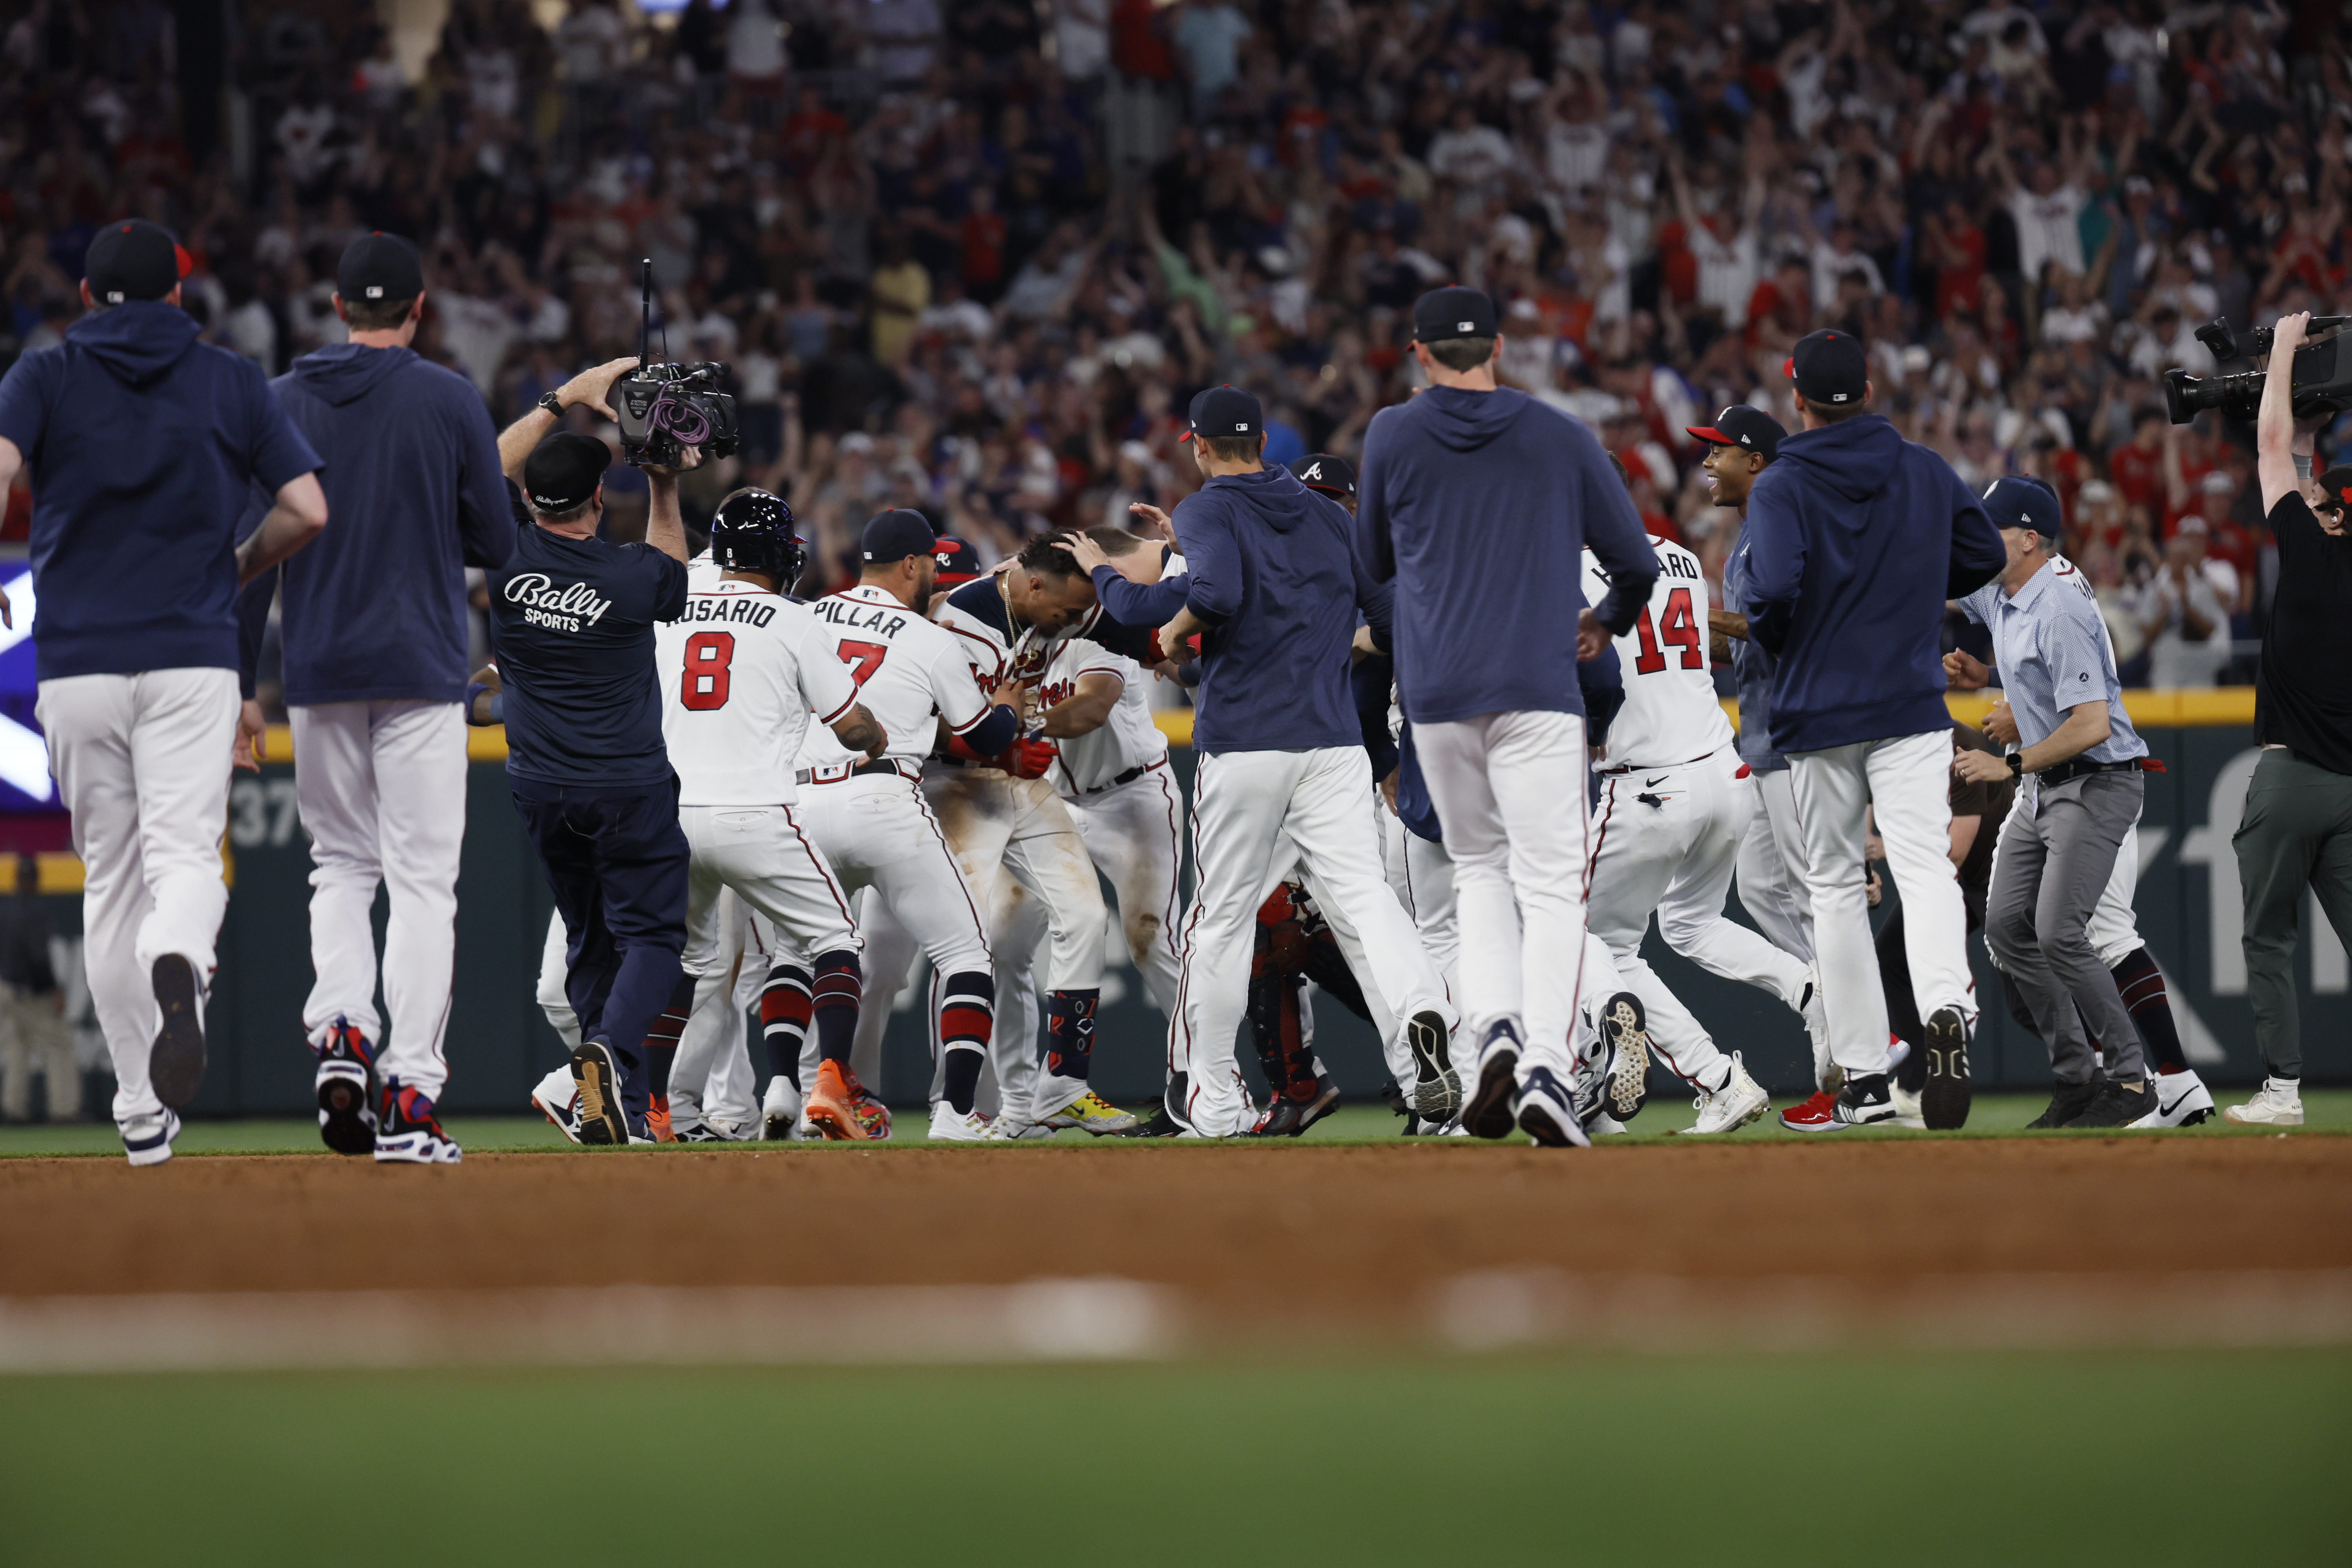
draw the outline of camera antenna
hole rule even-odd
[[[638,358],[640,368],[644,366],[649,342],[651,304],[653,278],[651,258],[648,257],[641,259],[641,325]]]

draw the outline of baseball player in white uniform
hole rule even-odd
[[[862,578],[857,585],[813,602],[810,607],[889,741],[881,757],[868,759],[824,731],[810,731],[794,777],[804,789],[798,817],[848,892],[877,887],[898,921],[915,936],[940,978],[937,1014],[943,1057],[944,1102],[973,1138],[986,1131],[974,1118],[973,1098],[992,1031],[995,998],[988,937],[979,904],[919,785],[922,760],[937,745],[941,727],[982,754],[999,754],[1016,739],[1021,719],[1015,708],[982,694],[960,638],[925,616],[936,572],[931,528],[919,513],[903,510],[882,512],[861,533]],[[789,1079],[780,1070],[769,1086],[764,1108],[772,1136],[787,1136],[802,1109]],[[992,696],[1018,698],[1018,687],[1008,684]]]
[[[1625,690],[1622,705],[1609,724],[1591,858],[1589,915],[1591,929],[1608,946],[1622,981],[1641,1000],[1649,1049],[1696,1090],[1698,1114],[1691,1131],[1706,1134],[1732,1131],[1765,1114],[1769,1100],[1736,1053],[1727,1057],[1641,955],[1654,910],[1661,934],[1671,948],[1713,973],[1771,991],[1820,1031],[1819,1007],[1805,964],[1722,913],[1737,856],[1756,805],[1732,730],[1716,694],[1706,647],[1706,584],[1696,556],[1678,543],[1650,537],[1661,570],[1630,631],[1614,639]],[[1582,558],[1584,599],[1598,604],[1609,594],[1610,575],[1589,550]]]
[[[1136,1120],[1094,1095],[1089,1081],[1107,917],[1093,861],[1073,815],[1045,774],[1061,762],[1044,735],[1060,733],[1048,721],[1032,728],[1010,756],[995,757],[951,745],[926,767],[924,789],[991,923],[992,947],[1000,960],[1000,995],[1010,1008],[1005,965],[1025,973],[1034,942],[1034,921],[1043,919],[1050,945],[1045,973],[1047,1054],[1043,1071],[1036,1070],[1034,1041],[1009,1027],[999,1031],[992,1052],[1003,1105],[990,1135],[1013,1137],[1030,1124],[1079,1127],[1096,1135],[1129,1130]],[[938,622],[956,636],[980,683],[1036,689],[1045,684],[1076,629],[1096,626],[1101,636],[1133,639],[1123,628],[1103,620],[1087,580],[1055,534],[1033,541],[1010,566],[956,589],[937,610]],[[1113,675],[1097,670],[1089,699],[1072,718],[1085,718]],[[1025,900],[1011,898],[1004,873],[1028,895]]]
[[[804,1096],[807,1121],[826,1138],[860,1142],[866,1135],[851,1105],[848,1063],[861,990],[857,940],[846,894],[797,819],[794,773],[812,711],[845,753],[879,759],[889,737],[860,701],[858,684],[811,609],[777,593],[805,563],[789,508],[768,491],[746,489],[722,500],[711,522],[711,556],[725,574],[716,584],[690,588],[683,615],[656,627],[656,667],[663,683],[665,743],[680,781],[680,822],[691,851],[684,972],[694,980],[696,1008],[734,987],[722,954],[719,890],[726,887],[766,919],[794,956],[811,958],[812,1007],[823,1060]]]

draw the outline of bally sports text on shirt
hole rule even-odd
[[[526,622],[555,630],[576,633],[600,620],[610,607],[610,601],[600,596],[585,584],[575,583],[557,589],[546,574],[533,573],[516,575],[508,582],[504,594],[509,602],[522,605]]]

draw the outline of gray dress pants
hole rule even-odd
[[[2107,1053],[2109,1078],[2127,1081],[2147,1077],[2142,1044],[2112,974],[2087,941],[2089,919],[2108,882],[2124,836],[2132,831],[2141,810],[2145,784],[2139,772],[2090,773],[2051,788],[2031,780],[2012,808],[2013,830],[2003,843],[1988,899],[1985,935],[1988,944],[2021,993],[2051,1052],[2053,1075],[2062,1085],[2088,1082],[2097,1064],[2085,1034],[2085,1024]]]

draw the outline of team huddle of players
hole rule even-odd
[[[1154,1006],[1181,1017],[1183,799],[1150,706],[1150,681],[1186,679],[1188,652],[1109,617],[1079,559],[1112,558],[1139,581],[1184,570],[1166,515],[1139,506],[1136,529],[1045,535],[992,573],[910,510],[881,513],[863,531],[859,584],[805,604],[789,595],[807,563],[785,502],[744,489],[719,508],[707,552],[688,564],[686,610],[655,635],[663,728],[691,859],[684,982],[646,1041],[646,1098],[636,1111],[567,1066],[547,1075],[532,1099],[578,1142],[887,1139],[891,1114],[869,1089],[891,1005],[918,953],[927,960],[933,1074],[929,1136],[951,1141],[1039,1139],[1075,1127],[1094,1134],[1189,1136],[1184,1081],[1202,1073],[1172,1028],[1162,1105],[1145,1121],[1108,1104],[1089,1088],[1110,884],[1129,951]],[[1705,969],[1765,989],[1800,1016],[1813,1039],[1817,1083],[1835,1089],[1793,869],[1712,680],[1706,584],[1697,559],[1677,543],[1654,539],[1661,571],[1630,631],[1580,669],[1593,740],[1587,928],[1574,1048],[1574,1107],[1588,1133],[1617,1132],[1643,1105],[1653,1059],[1691,1086],[1697,1134],[1729,1132],[1766,1114],[1769,1100],[1736,1052],[1726,1053],[1640,954],[1653,914],[1669,947]],[[1291,879],[1259,910],[1246,1018],[1268,1095],[1245,1119],[1246,1136],[1296,1136],[1336,1107],[1340,1094],[1315,1054],[1309,982],[1369,1018],[1362,988],[1303,884]],[[1364,806],[1379,819],[1389,884],[1451,991],[1458,950],[1450,863],[1414,770],[1386,658],[1360,637],[1356,681],[1367,749]],[[565,992],[566,939],[561,918],[550,929],[540,999],[570,1047],[582,1042]],[[1391,1090],[1408,1133],[1464,1133],[1458,1080],[1440,1100]],[[1738,505],[1755,442],[1706,426],[1721,505]],[[1292,466],[1305,485],[1351,506],[1354,473],[1343,459],[1318,454]],[[758,1093],[745,1018],[756,1007],[771,1079]],[[1724,913],[1734,874],[1767,939]],[[1587,550],[1584,602],[1607,596],[1607,573]],[[1718,423],[1747,430],[1764,416],[1743,408]]]

